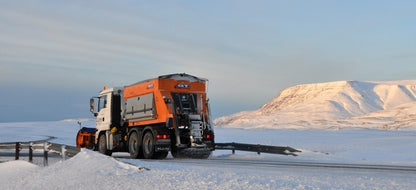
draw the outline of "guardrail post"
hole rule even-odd
[[[48,153],[47,146],[47,142],[44,142],[44,166],[47,166],[48,164]]]
[[[66,159],[65,156],[66,150],[66,146],[64,145],[61,146],[61,151],[62,159],[65,160]]]
[[[33,142],[30,142],[29,145],[29,162],[33,162]]]
[[[16,142],[15,147],[15,160],[19,160],[20,148],[21,150],[20,143],[18,142]]]
[[[232,151],[233,156],[235,153],[235,144],[236,143],[232,142],[232,148],[233,146]]]
[[[261,145],[259,144],[257,144],[257,154],[260,155],[261,154],[261,150],[259,149],[261,149]]]

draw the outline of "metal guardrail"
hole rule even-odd
[[[44,165],[45,166],[49,165],[48,164],[48,152],[54,152],[60,154],[64,160],[66,156],[71,157],[75,155],[80,152],[80,149],[76,147],[60,144],[45,142],[37,141],[35,142],[27,142],[5,143],[0,143],[0,150],[6,150],[13,151],[14,149],[15,155],[15,160],[19,160],[20,156],[20,151],[23,150],[28,150],[29,152],[28,157],[29,155],[29,162],[33,162],[33,151],[35,150],[39,150],[43,151]]]
[[[33,157],[33,150],[43,150],[44,164],[46,167],[48,164],[48,152],[54,152],[60,154],[64,160],[66,156],[71,157],[75,156],[76,154],[80,152],[80,148],[68,145],[36,141],[38,142],[27,142],[5,143],[0,143],[0,150],[15,150],[15,159],[18,160],[20,155],[20,151],[23,149],[29,150],[29,161],[32,161]],[[297,153],[302,151],[286,146],[287,147],[278,146],[274,146],[255,144],[249,144],[237,143],[234,142],[230,143],[215,143],[215,149],[220,150],[231,150],[234,155],[236,150],[242,151],[257,152],[258,154],[262,153],[266,153],[288,155],[297,156],[296,152]]]
[[[297,156],[296,152],[302,152],[299,150],[295,149],[291,147],[274,146],[255,144],[249,144],[237,143],[234,142],[230,143],[216,143],[215,145],[215,149],[222,150],[231,150],[234,155],[236,150],[242,151],[257,152],[258,154],[263,153],[279,154]]]
[[[74,156],[78,153],[80,152],[80,148],[78,148],[74,146],[65,145],[61,144],[49,143],[49,150],[51,150],[61,154],[62,156],[62,153],[67,156],[69,157],[73,157]]]

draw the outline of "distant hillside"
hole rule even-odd
[[[416,129],[416,81],[363,82],[355,81],[340,81],[334,82],[322,83],[299,85],[285,89],[275,98],[258,109],[254,111],[246,111],[215,119],[214,122],[217,126],[247,128],[299,128],[303,129],[318,128],[338,128],[353,127],[376,128],[389,129],[412,128]]]

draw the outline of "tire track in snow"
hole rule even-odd
[[[151,162],[161,162],[184,163],[197,165],[208,166],[215,166],[219,167],[226,166],[251,167],[258,169],[259,167],[272,169],[275,168],[287,167],[306,168],[321,168],[354,170],[380,171],[408,172],[416,172],[416,166],[406,165],[394,165],[372,164],[363,164],[341,163],[335,163],[313,162],[291,161],[281,161],[259,160],[246,160],[226,159],[222,159],[215,158],[206,160],[188,159],[180,159],[154,160],[145,160]]]

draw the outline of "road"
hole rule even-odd
[[[298,161],[253,159],[238,159],[217,157],[213,156],[208,159],[177,159],[169,158],[162,160],[143,160],[141,161],[158,163],[159,162],[166,163],[178,163],[188,165],[194,165],[212,167],[231,167],[259,169],[260,168],[270,170],[282,168],[310,168],[315,169],[324,168],[338,170],[354,170],[377,171],[402,172],[407,172],[416,173],[416,166],[412,165],[401,165],[379,164],[368,164],[346,163],[330,163],[315,161]],[[134,163],[134,159],[129,159],[128,153],[114,153],[113,156],[114,157],[121,161],[129,163]],[[14,158],[14,153],[12,150],[6,151],[0,151],[0,161],[11,160]],[[61,156],[55,153],[50,153],[49,157],[55,160],[59,160]],[[23,150],[21,156],[24,160],[28,155],[27,151]],[[34,152],[34,157],[42,157],[41,152]],[[55,147],[56,151],[60,151],[60,145],[54,144],[58,147]]]
[[[242,159],[226,159],[214,157],[205,160],[193,159],[176,159],[170,158],[163,160],[141,160],[146,162],[150,162],[154,164],[161,163],[168,163],[186,165],[190,165],[208,167],[219,167],[221,168],[234,167],[250,169],[255,169],[274,170],[284,168],[303,169],[307,168],[314,169],[322,169],[358,171],[368,171],[395,172],[408,172],[416,175],[416,166],[406,165],[375,164],[367,164],[345,163],[327,163],[323,162],[303,161],[293,161],[271,160]],[[123,156],[119,156],[118,160],[129,163],[134,163],[134,160],[127,158]]]

